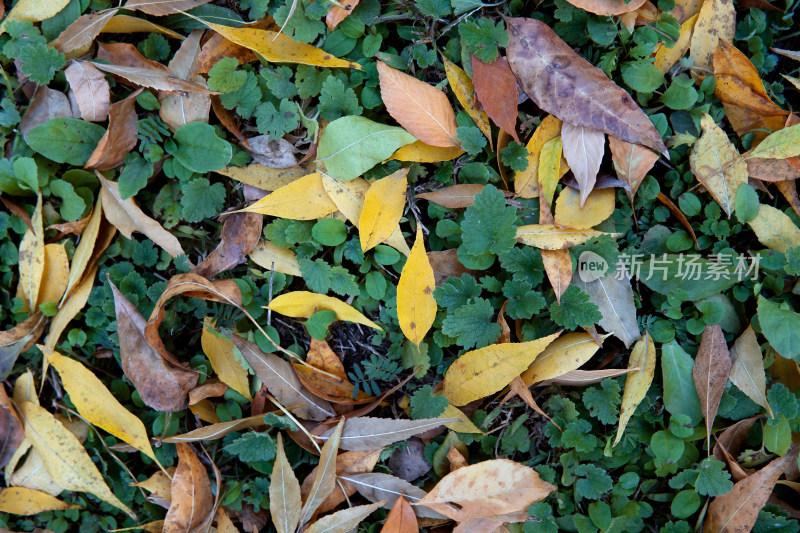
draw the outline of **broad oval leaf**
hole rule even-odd
[[[770,417],[774,417],[772,410],[766,398],[766,378],[764,368],[764,363],[761,348],[751,325],[738,337],[730,351],[731,363],[730,381],[735,385],[753,401],[766,409]]]
[[[581,193],[570,187],[564,187],[558,197],[555,206],[554,220],[557,225],[578,229],[589,229],[599,224],[611,216],[614,210],[616,193],[614,188],[594,189],[585,199],[585,203],[581,207]]]
[[[232,147],[228,142],[217,136],[214,127],[202,122],[192,122],[179,128],[173,135],[178,147],[173,156],[184,166],[193,172],[202,173],[220,170],[226,167],[230,161],[233,154]]]
[[[690,355],[683,350],[675,340],[661,346],[661,363],[664,404],[667,411],[673,415],[683,414],[689,418],[693,427],[697,425],[703,417],[700,405],[700,400],[695,387],[692,376],[694,361]]]
[[[362,251],[366,252],[384,241],[397,230],[398,225],[403,213],[407,183],[406,176],[409,169],[400,169],[392,174],[372,183],[365,196],[363,208],[360,215],[358,225]]]
[[[104,128],[90,122],[72,118],[54,118],[31,129],[26,137],[26,141],[32,149],[47,158],[60,163],[65,163],[75,166],[82,166],[88,161],[92,153],[105,132]]]
[[[588,127],[574,126],[569,123],[564,123],[561,130],[562,152],[572,171],[580,188],[580,206],[584,205],[588,196],[592,191],[595,185],[598,172],[603,158],[605,145],[605,135],[601,132]]]
[[[324,217],[336,211],[336,206],[329,197],[323,186],[321,173],[313,173],[295,180],[269,194],[247,207],[243,211],[256,213],[283,218],[299,220],[310,220]]]
[[[77,509],[82,506],[76,505],[68,504],[44,492],[24,487],[9,487],[0,490],[0,512],[24,516],[28,516],[50,511],[64,511],[70,509]]]
[[[596,353],[600,347],[588,333],[576,332],[563,335],[547,346],[525,372],[521,376],[526,386],[530,386],[538,382],[555,378],[580,367]]]
[[[302,276],[296,254],[291,250],[279,247],[274,245],[268,241],[261,241],[248,256],[252,261],[263,268],[295,276]]]
[[[170,506],[164,520],[163,533],[177,533],[197,530],[210,519],[214,509],[215,499],[211,489],[211,484],[204,466],[189,445],[184,443],[176,444],[178,456],[178,465],[172,478]]]

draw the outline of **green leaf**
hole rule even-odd
[[[273,69],[264,69],[260,72],[262,77],[266,82],[267,87],[273,96],[279,99],[291,98],[297,95],[297,86],[291,81],[292,71],[288,66],[280,66]]]
[[[639,92],[650,93],[662,85],[665,81],[663,74],[655,67],[651,61],[643,59],[623,65],[622,70],[622,77],[626,84],[632,89]]]
[[[259,105],[255,112],[255,116],[259,133],[268,135],[270,139],[277,139],[294,130],[299,126],[299,115],[297,107],[289,100],[284,99],[280,101],[278,110],[271,102],[265,102]]]
[[[37,167],[34,159],[27,157],[18,157],[13,162],[13,170],[16,180],[30,191],[35,192],[39,190],[38,175]]]
[[[560,303],[556,302],[550,307],[551,312],[550,316],[553,321],[558,325],[569,330],[575,329],[579,327],[588,327],[596,323],[602,319],[602,316],[597,305],[590,301],[590,296],[576,285],[570,285],[562,294]]]
[[[450,15],[452,11],[449,0],[417,0],[416,6],[422,14],[436,19]]]
[[[693,108],[697,101],[698,94],[692,79],[685,75],[680,75],[673,79],[671,84],[658,100],[671,109],[676,110],[689,110]]]
[[[22,73],[32,81],[42,85],[47,85],[54,77],[56,73],[64,67],[65,63],[65,58],[63,54],[43,43],[35,43],[22,46],[17,57],[20,63]]]
[[[258,433],[254,432],[243,435],[224,447],[225,452],[229,454],[237,457],[239,461],[247,463],[272,461],[275,458],[277,449],[274,441],[268,433]]]
[[[354,90],[350,87],[346,87],[343,81],[330,75],[323,83],[319,100],[319,110],[321,119],[327,121],[331,121],[343,116],[352,115],[361,115],[362,111],[362,107],[358,105],[358,99]]]
[[[525,146],[514,141],[511,141],[501,152],[501,159],[502,163],[517,172],[523,172],[528,166],[528,158],[529,154]]]
[[[503,285],[503,294],[508,300],[506,310],[506,314],[513,319],[529,319],[535,314],[540,312],[546,305],[545,297],[533,290],[533,287],[529,282],[510,280]]]
[[[448,278],[445,283],[434,289],[433,294],[439,305],[450,310],[465,305],[475,298],[479,297],[481,293],[481,289],[474,277],[469,274],[463,273],[460,278],[452,277]]]
[[[757,217],[760,205],[757,193],[753,187],[748,184],[742,184],[738,189],[735,200],[735,211],[736,217],[742,224],[749,222]]]
[[[448,399],[442,395],[434,395],[432,387],[427,385],[417,390],[410,398],[411,414],[411,418],[418,419],[437,418],[442,415],[449,404]]]
[[[487,144],[487,139],[477,126],[469,126],[460,126],[456,128],[456,136],[460,143],[462,148],[470,155],[476,155],[481,153]]]
[[[77,194],[71,184],[63,180],[59,180],[50,181],[50,188],[53,194],[59,197],[62,201],[60,209],[60,214],[65,221],[74,221],[80,218],[86,207],[84,200]]]
[[[19,123],[21,117],[13,101],[9,98],[5,96],[0,104],[0,127],[12,127]]]
[[[402,128],[380,124],[359,116],[346,116],[333,121],[322,131],[317,152],[317,161],[323,163],[329,174],[338,179],[348,181],[354,179],[380,162],[388,158],[400,147],[417,140]]]
[[[518,220],[516,208],[506,205],[504,194],[492,185],[488,185],[475,197],[473,205],[467,208],[461,225],[464,250],[471,255],[479,255],[488,251],[493,254],[501,254],[511,249],[516,242],[516,224]]]
[[[457,343],[465,348],[481,348],[496,342],[501,333],[501,326],[491,320],[496,312],[491,302],[485,299],[479,298],[473,302],[459,307],[445,318],[442,327],[442,331],[445,335],[455,338]]]
[[[618,417],[618,410],[621,400],[621,387],[614,379],[606,378],[601,382],[600,387],[591,387],[585,390],[582,397],[584,405],[589,410],[590,414],[605,424],[609,425],[617,423]]]
[[[354,275],[350,274],[344,267],[336,265],[331,268],[330,287],[332,291],[342,296],[354,296],[360,294],[359,286]]]
[[[334,218],[328,218],[317,221],[312,228],[312,235],[315,240],[321,244],[327,246],[336,246],[344,242],[347,238],[347,228],[343,222]]]
[[[734,485],[730,480],[730,474],[723,462],[718,460],[712,456],[701,461],[697,470],[698,476],[694,484],[696,490],[700,495],[715,497],[729,492]]]
[[[162,35],[155,33],[149,33],[146,38],[137,45],[138,51],[147,58],[154,61],[162,61],[169,57],[171,51],[167,39]]]
[[[321,341],[328,337],[329,331],[328,329],[330,325],[337,320],[336,312],[328,310],[323,310],[312,314],[304,324],[310,335],[314,338]]]
[[[247,78],[244,85],[236,91],[225,93],[220,96],[220,101],[225,108],[231,110],[235,109],[238,114],[244,118],[250,118],[254,112],[257,106],[261,103],[262,93],[255,75],[251,72],[246,73]]]
[[[207,178],[194,178],[183,186],[183,196],[181,197],[182,213],[183,218],[188,222],[199,222],[205,219],[217,215],[222,208],[225,198],[225,187],[220,183],[214,183],[212,186]]]
[[[191,122],[179,128],[175,133],[173,137],[178,145],[174,155],[178,162],[191,171],[199,173],[204,173],[219,170],[227,166],[233,155],[232,145],[218,136],[214,127],[202,122]]]
[[[120,172],[118,179],[118,185],[121,198],[126,199],[135,196],[140,190],[146,186],[148,179],[154,174],[154,164],[142,158],[137,152],[132,152],[125,156],[124,164]]]
[[[239,64],[237,59],[229,57],[224,57],[215,63],[208,73],[208,86],[211,90],[223,93],[228,93],[236,91],[242,88],[247,80],[247,72],[236,70]]]
[[[792,443],[792,432],[789,421],[785,415],[781,414],[777,416],[777,423],[774,425],[766,425],[763,429],[763,443],[766,450],[777,455],[781,456],[787,453]]]
[[[613,486],[613,479],[601,468],[592,464],[581,464],[575,470],[575,474],[582,477],[576,483],[576,492],[585,498],[595,500],[599,500],[603,495],[611,490]]]
[[[694,361],[680,346],[675,340],[662,346],[661,368],[664,391],[664,405],[667,411],[674,415],[684,415],[688,417],[692,426],[699,424],[703,420],[699,397],[695,388],[692,373]]]
[[[682,289],[688,293],[688,300],[696,301],[726,290],[737,283],[738,279],[733,266],[727,266],[723,264],[721,268],[712,267],[708,260],[700,258],[692,258],[692,274],[688,275],[687,257],[677,254],[667,254],[663,256],[659,255],[642,262],[638,278],[642,282],[653,291],[666,295],[672,291]]]
[[[777,303],[760,296],[758,300],[757,313],[762,332],[772,347],[781,355],[786,358],[800,360],[800,315],[791,309],[787,303]]]
[[[468,52],[472,53],[479,59],[485,63],[493,62],[498,56],[498,45],[505,47],[508,43],[508,33],[502,21],[495,24],[489,18],[482,17],[475,22],[469,21],[462,23],[458,26],[462,41]]]
[[[26,140],[33,150],[47,158],[60,163],[65,163],[75,166],[83,166],[88,160],[106,130],[97,124],[78,119],[70,118],[55,118],[37,126],[28,133]]]
[[[313,261],[306,259],[300,259],[299,264],[303,278],[310,290],[316,293],[323,294],[327,293],[330,288],[331,274],[331,266],[322,259],[317,259]]]

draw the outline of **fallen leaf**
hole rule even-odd
[[[34,314],[37,310],[36,306],[40,289],[45,266],[44,243],[44,234],[42,218],[42,197],[40,192],[32,219],[33,230],[27,229],[20,243],[18,255],[19,273],[19,280],[18,285],[28,309]]]
[[[736,483],[730,491],[713,499],[708,508],[708,516],[704,529],[706,533],[719,533],[731,531],[751,531],[758,517],[760,511],[766,504],[778,479],[790,462],[796,460],[797,454],[796,446],[792,451],[771,461],[757,472]]]
[[[357,323],[383,331],[380,327],[351,306],[335,298],[320,294],[303,291],[294,291],[282,294],[272,300],[266,308],[281,314],[295,318],[308,318],[317,311],[324,310],[335,311],[338,320]]]
[[[72,113],[69,101],[67,97],[64,93],[46,87],[40,86],[30,103],[27,110],[23,116],[19,127],[24,139],[27,141],[29,132],[37,126],[56,118],[67,118],[72,117]]]
[[[352,451],[342,453],[337,456],[335,466],[337,481],[334,489],[316,510],[316,514],[328,512],[347,500],[351,496],[356,493],[356,489],[350,482],[338,478],[339,475],[370,473],[377,463],[381,450],[359,452]],[[300,488],[301,494],[305,500],[310,492],[319,468],[315,467],[307,476]]]
[[[766,139],[750,152],[747,155],[748,158],[762,158],[775,159],[794,158],[800,155],[800,124],[796,124],[777,131],[769,135]]]
[[[690,54],[694,59],[694,67],[691,74],[696,78],[701,80],[712,73],[713,67],[712,63],[713,55],[719,44],[720,40],[731,42],[734,38],[736,18],[735,10],[731,0],[704,0],[698,17],[695,23],[690,43]]]
[[[518,98],[517,85],[517,79],[509,67],[507,59],[501,56],[489,63],[485,63],[472,54],[471,64],[476,97],[482,108],[495,124],[514,138],[516,142],[520,143],[516,128]]]
[[[60,33],[56,39],[49,44],[60,52],[65,55],[66,59],[73,59],[80,56],[89,51],[94,40],[99,34],[112,17],[113,18],[120,9],[111,9],[95,14],[89,14],[81,16]]]
[[[481,434],[483,433],[470,419],[463,411],[456,407],[451,405],[448,405],[440,416],[440,418],[447,419],[452,419],[456,421],[446,423],[447,428],[458,433],[474,433]]]
[[[164,519],[163,533],[171,533],[197,531],[212,518],[214,510],[214,497],[212,493],[210,480],[204,466],[188,444],[177,443],[178,465],[172,478],[170,506]]]
[[[346,116],[335,120],[326,126],[320,135],[316,161],[323,164],[328,174],[339,180],[348,181],[354,179],[392,155],[401,147],[418,140],[403,128],[384,125],[359,116]]]
[[[160,71],[165,75],[169,75],[169,70],[165,65],[148,59],[141,55],[135,46],[129,43],[98,43],[97,59],[101,59],[119,67],[132,67],[142,69],[156,70]],[[122,79],[117,75],[115,79]]]
[[[322,518],[305,530],[309,533],[347,533],[355,529],[362,520],[377,509],[383,506],[386,501],[381,501],[373,504],[358,506],[342,510]]]
[[[461,147],[456,135],[457,125],[454,112],[445,94],[427,83],[386,65],[381,61],[377,61],[381,96],[389,114],[409,132],[424,143],[434,146],[448,147],[450,146]]]
[[[628,93],[614,83],[600,70],[579,56],[550,28],[544,23],[534,19],[512,18],[507,21],[509,29],[509,44],[506,49],[509,63],[528,96],[543,110],[573,125],[598,130],[629,142],[648,146],[668,157],[668,152],[659,134],[647,116],[636,104]]]
[[[475,272],[465,267],[459,261],[456,249],[451,249],[436,252],[434,251],[426,253],[433,270],[437,288],[442,285],[449,277],[459,277],[465,273],[470,273]]]
[[[614,188],[599,189],[593,190],[586,198],[584,205],[580,206],[580,199],[581,193],[570,187],[564,187],[556,200],[554,220],[557,225],[577,229],[588,229],[596,226],[611,216],[614,210],[616,194]]]
[[[42,276],[43,283],[39,291],[37,303],[35,307],[37,310],[41,304],[48,302],[57,304],[61,299],[64,294],[68,283],[69,269],[69,261],[66,250],[63,244],[54,244],[46,244],[44,248],[44,268]]]
[[[418,140],[402,146],[395,151],[389,159],[409,162],[432,163],[452,160],[464,154],[464,150],[455,146],[445,147],[431,146]]]
[[[790,217],[780,210],[765,204],[760,204],[757,216],[748,223],[758,239],[764,245],[771,249],[784,253],[790,248],[796,246],[800,245],[800,228],[797,227]]]
[[[172,15],[180,11],[185,11],[206,4],[212,0],[128,0],[123,7],[130,10],[137,10],[150,15],[159,16]]]
[[[338,5],[332,5],[326,16],[326,24],[331,31],[336,28],[340,22],[346,18],[352,11],[359,4],[360,0],[346,0]]]
[[[604,153],[605,143],[605,135],[601,132],[586,127],[574,126],[569,123],[564,123],[561,130],[561,138],[563,154],[571,169],[580,187],[580,205],[583,206],[594,187]]]
[[[777,182],[791,180],[795,180],[800,178],[800,169],[792,165],[788,160],[782,159],[770,159],[746,158],[748,177],[767,182]]]
[[[50,349],[54,349],[60,338],[67,326],[83,308],[87,302],[94,284],[95,277],[97,272],[97,265],[95,263],[90,266],[89,270],[75,289],[59,308],[55,316],[51,319],[48,334],[45,340],[45,346]]]
[[[97,377],[80,362],[66,357],[39,344],[40,350],[59,374],[62,383],[76,409],[86,421],[107,431],[121,440],[129,444],[155,460],[155,454],[149,442],[144,424],[124,407]]]
[[[716,458],[721,461],[726,461],[726,457],[725,453],[738,455],[741,451],[742,446],[755,422],[762,418],[763,414],[752,417],[735,422],[716,437],[716,442],[714,446],[713,453]]]
[[[36,342],[43,332],[46,322],[41,312],[37,312],[25,320],[19,323],[12,329],[0,332],[0,382],[4,379],[7,374],[11,372],[19,354],[27,350]]]
[[[721,327],[719,324],[706,326],[702,336],[692,373],[695,386],[701,401],[701,408],[706,424],[708,453],[711,453],[710,439],[712,426],[718,410],[719,404],[730,374],[731,362],[729,353]]]
[[[659,157],[657,153],[642,145],[634,144],[609,136],[609,145],[615,170],[618,178],[627,184],[630,189],[625,189],[631,201],[648,172],[652,169]]]
[[[209,359],[212,367],[221,381],[248,399],[252,399],[249,386],[248,373],[236,359],[234,355],[234,344],[232,340],[220,336],[213,331],[215,321],[210,317],[205,317],[201,338],[201,344],[204,352]]]
[[[434,274],[425,252],[424,238],[421,227],[418,223],[416,240],[401,273],[397,288],[397,314],[400,327],[407,339],[418,346],[432,326],[438,309],[436,300],[432,294],[435,284]]]
[[[545,271],[553,289],[557,300],[560,302],[560,297],[568,287],[572,279],[572,261],[568,250],[563,249],[561,250],[541,250],[541,255]]]
[[[299,406],[290,410],[305,419],[321,421],[335,415],[328,402],[314,396],[302,385],[291,364],[277,355],[263,352],[258,346],[236,335],[231,335],[233,343],[253,369],[258,379],[266,385],[268,389],[283,406]]]
[[[146,33],[155,33],[183,41],[184,37],[174,31],[154,23],[146,19],[122,14],[117,14],[106,22],[105,26],[102,28],[101,33],[135,33],[139,32]]]
[[[476,104],[475,89],[473,82],[467,74],[462,68],[443,57],[446,75],[450,86],[459,101],[466,111],[486,137],[491,148],[493,144],[491,129],[491,125],[487,113],[483,110],[478,108]],[[514,89],[516,92],[516,79]]]
[[[448,369],[445,375],[442,392],[454,406],[461,406],[499,391],[509,384],[513,378],[523,373],[546,347],[559,336],[561,332],[528,342],[518,343],[496,344],[468,352],[460,356]]]
[[[247,207],[242,211],[277,217],[299,220],[311,220],[324,217],[336,211],[336,206],[329,198],[322,183],[322,175],[316,172],[295,180],[269,194]]]
[[[247,256],[253,252],[257,245],[262,232],[262,216],[252,213],[232,213],[225,218],[221,232],[221,239],[219,244],[192,272],[209,279],[246,261]]]
[[[364,198],[364,204],[360,215],[358,224],[361,247],[363,252],[370,250],[387,239],[397,228],[402,215],[405,204],[407,183],[406,176],[408,172],[408,168],[397,171],[372,183]]]
[[[442,206],[452,209],[465,208],[473,205],[475,196],[483,190],[484,185],[480,184],[458,184],[439,189],[434,191],[415,195],[418,198],[422,198]]]
[[[645,2],[645,0],[634,0],[628,3],[623,0],[569,0],[569,3],[579,8],[594,14],[602,16],[616,16],[635,11],[641,7]]]
[[[749,327],[738,337],[730,351],[731,365],[730,380],[735,385],[753,401],[766,409],[770,417],[775,418],[766,397],[766,378],[764,368],[764,363],[761,349],[752,326]]]
[[[88,121],[101,122],[105,120],[109,112],[110,94],[109,84],[104,74],[91,63],[82,61],[73,61],[64,71],[81,113],[81,118]]]
[[[741,159],[738,152],[722,129],[717,126],[708,114],[704,114],[701,122],[702,134],[695,144],[691,152],[690,163],[692,172],[698,180],[709,192],[720,205],[729,217],[733,212],[736,195],[740,186],[747,183],[747,167],[745,161]],[[718,0],[706,0],[712,2]]]
[[[294,166],[287,168],[272,168],[262,164],[256,163],[252,163],[244,167],[227,167],[217,171],[217,173],[231,178],[242,183],[267,191],[274,191],[290,184],[298,179],[308,175],[308,171],[298,166]]]
[[[160,103],[159,117],[175,132],[182,126],[195,121],[208,123],[211,106],[211,95],[199,92],[180,92],[176,94],[168,94],[159,99]],[[173,75],[179,78],[192,81],[200,86],[207,87],[207,83],[197,72],[197,61],[200,50],[200,39],[203,34],[203,30],[194,30],[191,35],[182,42],[180,48],[169,63],[168,68]]]
[[[456,420],[438,419],[426,419],[412,420],[390,419],[367,417],[355,417],[346,420],[339,445],[340,449],[348,451],[368,451],[375,450],[420,434]],[[328,440],[333,433],[332,428],[318,438],[322,440]]]
[[[9,462],[24,439],[24,429],[21,422],[14,409],[7,395],[4,385],[0,384],[0,435],[4,436],[0,444],[0,468],[4,467]]]
[[[551,343],[540,353],[527,370],[521,373],[521,377],[525,385],[529,387],[535,383],[556,378],[577,369],[590,359],[598,351],[600,347],[588,333],[578,332],[565,334]]]
[[[175,412],[185,409],[188,404],[188,391],[196,385],[198,378],[197,373],[168,363],[147,341],[145,335],[145,319],[139,312],[119,291],[114,284],[109,281],[114,297],[121,360],[124,373],[133,383],[145,404],[158,411],[167,412]]]
[[[312,337],[306,359],[306,364],[293,363],[293,365],[298,377],[304,386],[314,394],[331,402],[343,405],[352,405],[372,402],[373,398],[361,391],[353,398],[354,385],[348,381],[344,368],[338,357],[325,341],[318,341]]]
[[[192,81],[184,80],[171,74],[168,70],[118,65],[114,64],[92,63],[96,68],[124,79],[136,86],[145,87],[167,92],[197,92],[207,94],[216,94],[216,93],[197,83]]]
[[[9,487],[0,490],[0,512],[24,516],[29,516],[44,512],[53,511],[62,511],[81,508],[81,505],[76,505],[68,504],[44,492],[22,487]]]
[[[519,397],[527,405],[537,413],[541,415],[558,427],[559,427],[539,406],[534,399],[528,387],[527,387],[519,376],[517,376],[511,381],[509,386],[510,390],[503,403],[515,395]],[[451,451],[456,448],[451,447]]]
[[[53,17],[59,13],[69,2],[69,0],[49,0],[45,1],[39,0],[19,0],[8,13],[0,26],[0,35],[5,34],[5,26],[7,22],[11,20],[37,22]]]
[[[487,518],[495,516],[523,512],[531,505],[546,498],[556,487],[542,480],[537,472],[531,468],[507,459],[494,459],[461,468],[449,474],[440,480],[431,492],[414,505],[423,505],[459,522],[475,518]]]
[[[696,247],[699,249],[700,247],[695,234],[694,230],[686,217],[680,209],[671,199],[662,193],[659,192],[657,196],[657,200],[666,206],[673,215],[680,220],[681,224],[683,225],[687,232],[694,242]]]
[[[270,481],[269,493],[272,521],[278,533],[294,533],[300,521],[301,513],[301,496],[300,485],[284,452],[282,436],[278,433],[277,440],[277,453]]]
[[[621,340],[627,348],[641,337],[636,317],[636,309],[634,301],[634,296],[629,273],[624,265],[618,265],[616,269],[608,272],[607,276],[597,279],[584,281],[580,275],[572,282],[589,295],[591,301],[597,305],[603,317],[598,323],[601,327]]]
[[[419,531],[417,519],[413,509],[401,494],[397,499],[385,521],[380,533],[415,533]]]
[[[521,243],[545,250],[556,250],[563,249],[582,244],[588,240],[603,235],[612,235],[590,229],[582,230],[568,229],[562,229],[552,224],[535,224],[517,227],[516,239]]]
[[[34,447],[41,457],[49,475],[64,489],[79,492],[88,492],[119,509],[135,519],[134,513],[117,498],[109,488],[92,460],[76,437],[50,413],[41,407],[29,401],[21,401],[17,407],[25,428],[25,437]]]
[[[140,482],[131,483],[128,485],[146,489],[150,494],[148,501],[154,501],[165,503],[168,510],[171,499],[171,485],[176,469],[175,467],[169,467],[164,471],[160,470],[145,480]]]
[[[289,249],[280,248],[267,241],[260,241],[251,252],[248,257],[255,263],[263,268],[295,276],[302,276],[297,258],[295,253]]]
[[[321,451],[316,476],[305,498],[305,502],[300,512],[300,526],[308,523],[312,516],[325,499],[333,492],[336,482],[336,459],[345,422],[343,417],[330,434]]]
[[[631,371],[627,374],[621,403],[618,427],[613,446],[617,444],[621,439],[628,422],[633,415],[637,407],[648,392],[654,376],[657,355],[655,345],[648,331],[646,331],[644,337],[638,340],[634,346],[629,358],[628,367]]]
[[[138,119],[135,109],[136,98],[141,93],[140,89],[130,94],[127,98],[113,104],[108,108],[109,126],[91,156],[84,166],[84,168],[102,171],[113,169],[121,165],[127,154],[137,145],[137,125]]]
[[[540,198],[546,202],[548,207],[552,205],[554,194],[559,181],[570,168],[563,155],[563,145],[561,136],[558,136],[546,142],[541,148],[538,163],[538,186]],[[540,215],[540,223],[552,223],[553,219],[541,220],[541,213]]]
[[[70,268],[67,286],[65,290],[64,295],[59,303],[59,308],[77,286],[84,275],[92,257],[100,232],[101,224],[103,217],[102,194],[98,196],[90,218],[82,234],[79,242],[74,251]]]
[[[662,43],[660,47],[656,50],[654,65],[662,74],[666,74],[685,54],[689,49],[692,33],[698,17],[697,13],[682,22],[680,26],[679,35],[677,40],[671,48]]]
[[[562,386],[570,386],[579,387],[602,382],[605,378],[612,378],[624,375],[639,369],[637,368],[627,368],[625,369],[582,370],[573,370],[553,379],[540,382],[536,386],[544,386],[554,384]]]

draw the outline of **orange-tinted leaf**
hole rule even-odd
[[[701,401],[701,409],[706,422],[708,453],[711,454],[710,440],[713,423],[716,416],[720,401],[729,377],[731,366],[731,360],[722,330],[720,325],[707,325],[702,335],[701,342],[695,361],[693,369],[693,378],[695,386]]]
[[[518,97],[517,80],[510,68],[505,57],[500,56],[490,63],[485,63],[472,54],[473,82],[477,99],[488,116],[503,130],[512,136],[516,141],[520,142],[516,130]]]

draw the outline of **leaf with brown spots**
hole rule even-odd
[[[200,531],[201,526],[211,519],[214,508],[214,497],[212,493],[210,480],[204,466],[188,444],[177,443],[178,465],[173,476],[171,486],[171,500],[169,509],[164,520],[163,533],[172,533]]]
[[[690,54],[694,59],[693,77],[702,80],[708,75],[713,74],[712,58],[721,40],[732,42],[735,33],[736,13],[731,0],[704,0],[697,20],[695,24],[690,43]]]
[[[518,99],[517,80],[510,68],[507,59],[501,56],[489,63],[485,63],[472,54],[473,82],[477,99],[488,116],[504,131],[511,135],[516,142],[520,142],[516,129]]]
[[[623,0],[569,0],[569,3],[579,8],[594,14],[602,16],[615,16],[635,11],[644,5],[646,0],[634,0],[627,3]]]
[[[695,386],[701,401],[701,409],[706,422],[708,454],[711,454],[710,440],[712,427],[731,369],[731,361],[729,353],[721,327],[719,324],[706,326],[701,338],[701,342],[692,371]]]
[[[397,287],[397,314],[400,327],[404,335],[418,347],[432,326],[438,309],[436,300],[432,294],[435,287],[435,280],[433,271],[425,251],[424,238],[421,225],[418,224],[415,243],[401,272]]]
[[[451,209],[464,208],[471,206],[474,202],[475,196],[483,190],[484,185],[480,184],[457,184],[433,191],[416,195],[417,198],[422,198],[434,203]]]
[[[337,27],[339,23],[352,13],[353,9],[359,4],[360,0],[346,0],[336,5],[332,5],[326,16],[326,23],[329,29],[333,30]]]

